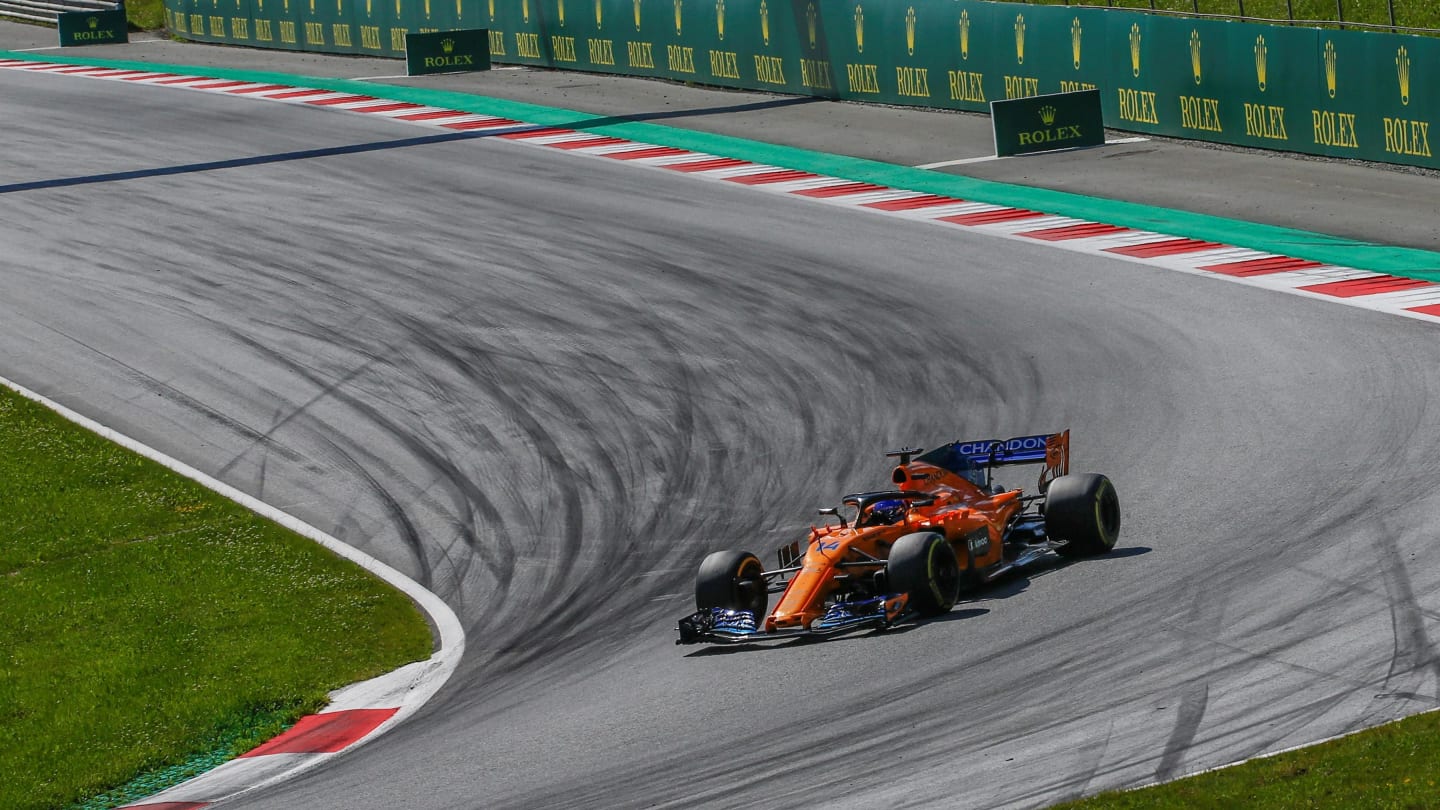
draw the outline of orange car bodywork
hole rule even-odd
[[[764,621],[764,633],[804,631],[825,613],[831,597],[847,587],[847,580],[883,572],[890,547],[902,536],[916,532],[939,532],[951,543],[965,579],[976,584],[1004,563],[1004,537],[1007,529],[1023,510],[1028,500],[1020,489],[990,492],[982,483],[930,463],[910,460],[907,452],[892,473],[893,492],[863,493],[846,499],[853,505],[866,503],[865,494],[875,498],[905,494],[908,508],[902,521],[887,525],[868,525],[862,510],[853,526],[842,523],[813,527],[802,558],[797,544],[781,551],[782,570],[789,556],[790,577],[779,600]],[[1069,472],[1069,431],[1047,436],[1039,488],[1042,492],[1050,480]],[[886,603],[886,613],[893,617],[905,611],[904,595]]]

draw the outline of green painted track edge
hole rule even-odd
[[[582,129],[607,135],[879,185],[1037,211],[1142,230],[1214,242],[1340,266],[1440,282],[1440,253],[1361,241],[1348,238],[1076,194],[956,176],[902,166],[731,137],[458,92],[380,84],[366,81],[236,69],[100,59],[48,53],[42,54],[0,51],[0,58],[34,61],[60,61],[81,65],[193,75],[254,82],[304,86],[508,118],[538,125]]]

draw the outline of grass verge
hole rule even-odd
[[[1440,777],[1440,714],[1433,711],[1318,745],[1141,790],[1109,793],[1055,806],[1067,810],[1189,810],[1215,808],[1368,808],[1372,810],[1404,810],[1436,807]]]
[[[47,409],[0,388],[0,617],[0,774],[0,808],[68,807],[145,775],[209,757],[240,754],[325,704],[326,692],[430,655],[430,631],[414,604],[360,568],[155,464],[73,425]]]
[[[1277,20],[1296,20],[1322,23],[1322,27],[1340,28],[1342,23],[1432,29],[1440,29],[1440,6],[1428,0],[1344,0],[1338,3],[1333,0],[1108,0],[1103,4],[1094,0],[1087,0],[1085,4],[1142,10],[1157,9],[1167,11]],[[1049,5],[1071,5],[1067,0],[1023,0],[1030,3]]]
[[[126,0],[125,5],[127,20],[131,26],[140,30],[156,30],[164,27],[165,23],[163,0]]]

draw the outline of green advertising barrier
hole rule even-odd
[[[426,0],[164,0],[172,32],[196,40],[281,48],[402,57],[405,34],[488,27],[491,59],[495,62],[660,78],[719,86],[862,101],[987,112],[992,101],[1093,89],[1100,91],[1104,121],[1109,128],[1239,145],[1440,168],[1429,136],[1431,124],[1440,117],[1440,91],[1430,66],[1440,64],[1440,40],[1413,36],[1191,19],[1118,9],[1078,8],[957,0]]]
[[[1097,88],[1072,92],[991,101],[991,114],[997,156],[1012,156],[1059,149],[1103,145],[1105,141],[1100,94]]]
[[[106,44],[128,43],[128,32],[126,15],[123,9],[116,10],[100,11],[62,12],[57,15],[57,26],[59,45],[63,47]]]

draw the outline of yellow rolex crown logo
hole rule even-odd
[[[522,17],[524,22],[528,23],[530,15],[529,12],[529,0],[522,0]]]
[[[602,0],[595,0],[594,7],[596,25],[597,29],[602,28],[603,16],[603,9]]]
[[[1047,105],[1039,110],[1039,115],[1043,124],[1048,127],[1053,125],[1056,117],[1056,109],[1052,106]]]
[[[1257,37],[1254,49],[1258,88],[1263,92],[1266,90],[1267,82],[1267,61],[1268,51],[1263,34]]]
[[[675,30],[677,35],[682,34],[682,14],[683,0],[674,0],[674,14]]]
[[[1192,71],[1194,81],[1197,85],[1201,83],[1202,79],[1201,50],[1201,40],[1197,30],[1192,30],[1189,46]]]
[[[962,12],[959,22],[960,34],[960,43],[962,60],[968,60],[970,24],[971,25],[967,10]]]
[[[1077,17],[1072,20],[1071,33],[1071,40],[1073,63],[1074,68],[1078,70],[1080,67],[1081,61],[1082,27],[1079,18]]]
[[[1396,62],[1400,93],[1402,104],[1408,106],[1410,99],[1410,73],[1411,61],[1406,47],[1402,46],[1397,51]]]
[[[719,39],[723,41],[725,37],[725,9],[724,0],[717,0],[716,5],[717,30]]]
[[[761,0],[760,7],[761,25],[762,39],[767,47],[770,41],[769,12],[766,0]]]
[[[559,24],[562,28],[566,26],[566,13],[564,0],[557,0],[557,13]],[[461,14],[457,9],[457,17]],[[461,0],[457,0],[457,6],[458,6]],[[493,9],[493,0],[490,0],[492,7]],[[492,20],[493,18],[493,11],[492,13]]]
[[[637,32],[641,30],[641,0],[634,0],[633,5],[633,12],[635,27]]]
[[[864,18],[862,5],[856,5],[854,15],[857,52],[863,53],[864,43]]]
[[[491,21],[493,22],[495,17],[495,0],[488,0],[488,14]],[[397,15],[398,13],[399,0],[397,0]]]
[[[1138,23],[1132,24],[1129,36],[1129,41],[1132,71],[1133,76],[1138,78],[1141,68],[1141,45],[1142,37]]]
[[[1014,25],[1017,63],[1023,65],[1024,59],[1025,22],[1023,15],[1017,15]]]
[[[906,42],[908,55],[913,56],[915,48],[915,36],[917,16],[914,6],[910,6],[907,11],[905,20],[906,30]]]
[[[1337,53],[1332,41],[1327,40],[1324,55],[1324,62],[1327,90],[1330,98],[1335,98],[1337,90]]]
[[[812,2],[807,5],[806,11],[808,42],[811,49],[815,49],[817,42],[817,13],[815,4]]]
[[[89,28],[93,30],[98,28],[99,22],[97,17],[92,16],[87,19],[87,23]]]
[[[442,52],[445,54],[451,54],[454,50],[454,40],[450,38],[445,38],[441,43]]]

